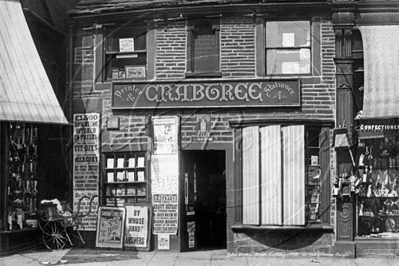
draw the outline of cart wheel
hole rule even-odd
[[[65,228],[57,221],[50,221],[45,224],[42,230],[43,232],[42,236],[44,243],[48,249],[51,249],[56,250],[61,249],[65,246],[67,239]]]

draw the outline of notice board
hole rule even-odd
[[[149,251],[150,247],[150,235],[151,229],[150,222],[152,219],[152,210],[150,204],[139,204],[131,205],[127,203],[125,204],[126,212],[125,226],[124,245],[124,249],[135,250],[142,250]]]
[[[96,247],[107,248],[123,248],[123,240],[125,224],[125,207],[104,207],[99,207],[98,216],[97,228],[96,241]]]

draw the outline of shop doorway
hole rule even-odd
[[[181,250],[184,251],[226,248],[226,177],[225,173],[226,165],[226,160],[225,151],[213,150],[205,151],[182,151],[181,158],[181,179],[183,191],[182,195],[181,214]]]

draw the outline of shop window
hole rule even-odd
[[[399,238],[399,176],[398,172],[399,162],[399,142],[397,136],[387,136],[379,138],[360,140],[357,151],[357,163],[359,182],[360,183],[356,189],[356,193],[358,193],[357,207],[358,213],[358,236],[370,237],[372,236],[380,238]]]
[[[147,176],[145,154],[144,152],[138,152],[136,153],[119,153],[107,154],[105,157],[105,177],[104,177],[106,205],[111,206],[123,206],[124,203],[130,203],[147,202],[148,193],[147,188]]]
[[[321,128],[309,128],[302,125],[271,125],[262,127],[257,126],[244,128],[242,134],[243,213],[243,224],[254,225],[302,225],[313,222],[322,222],[321,216],[329,203],[322,200],[321,195],[323,190],[328,193],[328,167],[322,167],[319,162],[322,153],[329,152],[329,138]]]
[[[6,185],[7,187],[5,197],[7,203],[2,203],[2,208],[5,208],[7,212],[7,220],[5,220],[4,227],[7,230],[23,229],[32,227],[36,214],[39,203],[38,198],[43,198],[42,191],[39,191],[37,168],[38,152],[37,153],[38,143],[38,129],[36,125],[21,123],[10,123],[9,126],[8,168],[7,181]]]
[[[311,74],[311,32],[310,28],[311,26],[309,21],[268,21],[266,24],[266,50],[265,54],[266,58],[266,75],[297,74]]]
[[[204,20],[199,21],[195,20],[196,21],[190,21],[188,26],[187,59],[187,70],[186,77],[193,77],[214,76],[216,77],[221,76],[219,63],[220,59],[219,38],[220,25],[218,20]]]
[[[105,61],[104,65],[105,77],[106,80],[131,79],[146,79],[147,75],[147,46],[146,42],[147,34],[147,28],[143,26],[132,26],[128,27],[105,28]]]

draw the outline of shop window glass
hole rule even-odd
[[[248,127],[243,129],[242,148],[243,162],[242,166],[243,178],[243,223],[255,225],[304,225],[308,222],[320,222],[321,190],[321,167],[319,163],[320,141],[320,128],[306,128],[302,125],[283,126],[279,125],[271,125],[263,127]]]
[[[216,20],[207,20],[205,21],[201,20],[199,21],[193,21],[189,22],[188,31],[187,61],[187,71],[186,75],[193,77],[206,75],[211,76],[218,74],[220,69],[219,64],[220,51],[219,50],[219,22]]]
[[[358,196],[357,206],[358,214],[358,236],[368,237],[372,236],[382,238],[399,238],[399,176],[398,172],[399,162],[399,141],[397,136],[360,140],[357,151],[357,157],[356,161],[358,170],[358,181],[355,188]]]
[[[311,58],[310,23],[309,21],[271,21],[266,23],[266,71],[267,75],[292,74],[310,74]]]
[[[106,40],[105,51],[105,76],[107,80],[126,79],[146,79],[147,63],[147,45],[146,43],[147,31],[146,27],[140,26],[132,26],[128,27],[107,28],[105,31]]]
[[[104,179],[106,204],[110,206],[123,206],[124,203],[134,203],[147,202],[147,176],[145,154],[144,152],[121,153],[107,154],[105,157],[105,173],[106,175]]]

